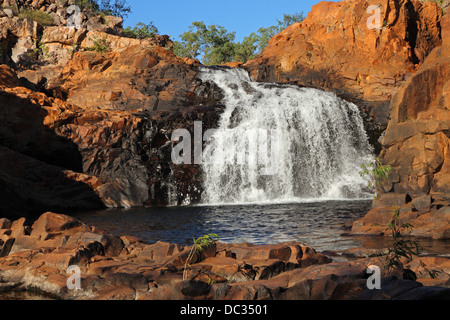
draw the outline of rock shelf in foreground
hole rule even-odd
[[[219,243],[209,246],[200,254],[196,254],[189,262],[187,279],[183,282],[183,272],[191,247],[169,243],[159,242],[152,244],[146,244],[131,236],[118,237],[69,216],[47,212],[40,216],[31,226],[25,218],[12,221],[0,218],[0,293],[15,289],[30,289],[62,299],[188,300],[193,299],[236,300],[297,300],[312,299],[316,300],[333,299],[397,299],[448,298],[450,289],[423,286],[420,282],[447,287],[450,283],[450,258],[421,257],[408,262],[408,267],[426,281],[414,282],[401,280],[392,277],[383,279],[384,287],[377,293],[366,291],[367,276],[366,270],[369,265],[378,265],[383,269],[384,257],[357,259],[345,262],[332,262],[332,259],[308,246],[295,242],[261,246],[246,244],[229,244]],[[80,267],[81,290],[68,290],[67,280],[71,275],[66,272],[71,265]],[[427,268],[439,271],[438,278],[432,281],[428,277]]]

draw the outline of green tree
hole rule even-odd
[[[243,62],[244,63],[251,59],[255,58],[257,56],[256,51],[258,49],[259,37],[256,33],[251,33],[250,35],[244,38],[242,42],[236,44],[235,49],[235,55],[234,60],[239,62]]]
[[[297,22],[301,22],[304,20],[304,16],[303,12],[298,13],[290,14],[284,14],[283,19],[281,20],[277,20],[277,25],[266,27],[260,27],[256,33],[251,33],[249,36],[245,37],[241,43],[237,43],[236,48],[236,53],[235,60],[245,63],[245,62],[258,56],[264,50],[271,38],[291,25]]]
[[[386,268],[388,272],[390,272],[397,268],[402,268],[401,258],[413,259],[413,256],[418,256],[422,249],[415,241],[409,240],[405,240],[403,233],[413,228],[412,224],[406,223],[400,223],[400,210],[396,209],[393,217],[388,225],[388,230],[391,232],[394,243],[393,242],[393,247],[388,249],[388,253],[386,257]]]
[[[277,25],[272,26],[268,27],[262,27],[258,30],[257,34],[258,38],[257,45],[257,54],[261,54],[264,49],[267,45],[271,38],[291,25],[298,22],[302,22],[305,18],[303,12],[298,13],[290,14],[284,14],[282,21],[277,19]]]
[[[131,11],[131,7],[127,4],[126,0],[114,0],[112,3],[112,0],[101,0],[99,4],[99,10],[104,13],[110,15],[118,17],[125,19]]]
[[[131,11],[131,8],[125,0],[74,0],[70,1],[66,1],[64,5],[69,6],[72,4],[77,5],[80,9],[85,10],[116,16],[125,19]]]
[[[236,43],[233,42],[235,38],[235,32],[229,32],[222,26],[214,25],[206,26],[203,21],[196,21],[189,27],[189,31],[185,32],[181,35],[181,40],[174,43],[174,52],[179,56],[191,58],[198,58],[206,65],[222,64],[223,63],[232,61],[234,57]]]
[[[305,18],[304,13],[302,12],[298,13],[290,14],[285,14],[284,13],[283,20],[277,20],[278,24],[278,28],[280,32],[281,31],[285,29],[289,26],[293,24],[298,22],[302,22]]]
[[[224,27],[216,25],[206,26],[203,21],[199,21],[193,22],[188,31],[180,35],[181,41],[174,42],[174,53],[179,56],[199,59],[206,65],[215,65],[233,61],[246,62],[260,54],[273,36],[283,30],[288,26],[294,23],[303,21],[304,17],[303,12],[300,13],[286,14],[285,13],[282,20],[277,20],[277,25],[264,28],[264,27],[244,38],[242,42],[235,42],[235,32],[228,32]]]
[[[150,38],[154,36],[159,32],[156,26],[154,26],[153,22],[148,23],[150,24],[144,24],[146,23],[139,22],[133,28],[131,27],[130,26],[124,29],[124,36],[131,38],[140,39]]]

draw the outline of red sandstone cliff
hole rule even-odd
[[[450,15],[446,14],[441,21],[442,35],[442,46],[435,48],[428,56],[418,71],[403,84],[393,97],[391,104],[390,120],[383,142],[383,150],[380,157],[383,163],[392,166],[392,172],[387,181],[383,182],[382,188],[383,192],[374,203],[374,209],[353,226],[353,233],[383,233],[385,229],[385,222],[389,220],[396,208],[400,208],[402,220],[413,224],[415,228],[409,233],[413,235],[444,239],[450,238],[450,75]]]
[[[304,86],[312,86],[334,91],[353,100],[361,100],[358,105],[365,106],[378,123],[386,125],[389,117],[389,101],[395,92],[411,74],[415,72],[433,48],[441,43],[440,29],[441,9],[437,4],[430,1],[384,0],[374,3],[370,1],[350,0],[335,2],[323,1],[314,6],[304,22],[294,24],[272,38],[261,55],[244,66],[257,81],[266,81],[298,84]],[[368,21],[374,12],[367,12],[368,7],[375,4],[381,7],[381,29],[369,29]]]

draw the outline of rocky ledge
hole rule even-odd
[[[366,272],[368,266],[375,265],[383,270],[385,257],[374,257],[338,262],[308,246],[295,242],[259,246],[248,244],[236,244],[214,243],[207,246],[189,258],[191,247],[161,242],[146,244],[131,236],[118,237],[69,216],[47,212],[32,223],[24,218],[13,221],[0,218],[0,294],[16,290],[30,290],[58,299],[71,299],[180,300],[204,299],[215,300],[263,300],[387,299],[434,299],[450,297],[450,258],[420,257],[403,264],[419,276],[418,281],[402,280],[402,270],[397,270],[390,274],[383,273],[381,290],[367,290],[366,285],[369,276]],[[67,272],[71,266],[79,267],[80,289],[68,289],[68,278],[74,275]],[[429,271],[439,275],[432,281]],[[187,271],[183,281],[185,267]]]

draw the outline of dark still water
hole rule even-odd
[[[96,226],[117,235],[129,235],[134,236],[149,243],[153,243],[160,240],[182,244],[191,244],[193,238],[212,233],[219,234],[221,242],[234,243],[272,244],[288,241],[296,241],[310,245],[319,250],[340,250],[362,246],[355,237],[342,237],[341,234],[345,232],[345,226],[349,226],[355,220],[361,217],[370,209],[371,201],[353,201],[330,201],[306,203],[262,205],[208,206],[173,207],[165,208],[135,208],[127,210],[108,210],[75,214],[74,216],[88,224]]]
[[[339,251],[354,248],[380,249],[392,247],[392,240],[388,237],[379,237],[367,236],[363,237],[343,236],[354,221],[365,215],[370,208],[372,201],[356,200],[346,201],[328,201],[300,203],[257,205],[211,206],[199,206],[156,208],[135,208],[127,210],[110,209],[101,211],[85,212],[71,215],[90,225],[103,229],[118,236],[129,235],[149,243],[164,241],[176,243],[183,245],[192,245],[192,239],[211,233],[217,233],[220,237],[220,242],[233,243],[273,244],[289,241],[297,241],[312,246],[318,251],[332,250]],[[449,256],[450,252],[450,241],[441,241],[416,238],[417,243],[424,249],[422,253]]]
[[[340,251],[353,248],[381,249],[391,247],[393,241],[388,237],[379,237],[367,236],[363,237],[343,236],[354,221],[365,215],[371,206],[371,201],[355,200],[346,201],[328,201],[301,203],[258,205],[199,206],[156,208],[135,208],[127,210],[112,209],[108,210],[71,214],[89,225],[93,225],[119,236],[126,235],[134,236],[148,243],[163,241],[187,245],[192,245],[192,239],[214,232],[220,236],[220,242],[231,243],[239,243],[246,242],[260,245],[294,241],[310,245],[319,251],[331,250]],[[446,256],[450,256],[450,241],[417,239],[413,239],[424,249],[422,254],[428,254]]]

